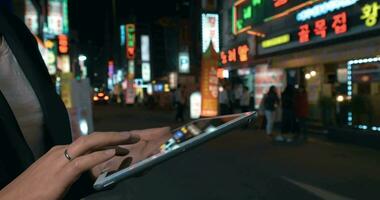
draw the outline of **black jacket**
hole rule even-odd
[[[70,124],[66,108],[58,95],[56,94],[55,89],[43,60],[39,52],[36,40],[21,20],[0,8],[0,32],[4,37],[17,60],[22,70],[35,92],[40,103],[43,114],[43,127],[46,152],[53,146],[58,145],[70,144],[72,140]],[[19,175],[35,161],[34,157],[22,134],[14,115],[0,90],[0,188],[4,187]],[[89,175],[85,174],[75,183],[67,194],[65,199],[78,199],[92,192],[92,181]]]

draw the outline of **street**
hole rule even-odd
[[[263,131],[250,128],[246,129],[239,129],[168,161],[154,168],[144,176],[123,181],[111,190],[100,192],[87,197],[88,200],[103,199],[125,199],[129,200],[174,199],[190,200],[201,199],[219,200],[290,199],[378,199],[380,182],[380,152],[372,149],[347,144],[333,143],[319,136],[312,136],[307,143],[298,145],[280,144],[275,144],[266,137]],[[173,129],[180,124],[174,122],[174,111],[148,110],[142,107],[124,107],[112,105],[94,106],[94,122],[96,131],[118,131],[165,126],[170,125]]]

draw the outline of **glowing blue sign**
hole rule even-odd
[[[120,45],[123,46],[125,45],[126,39],[126,26],[124,25],[120,25]]]
[[[297,13],[296,18],[297,21],[301,22],[305,21],[322,16],[326,14],[353,5],[359,1],[360,0],[331,0],[321,3],[309,8],[307,8]]]

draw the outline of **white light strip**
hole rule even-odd
[[[352,99],[353,91],[352,72],[352,65],[359,64],[369,63],[376,62],[380,62],[380,57],[375,57],[371,58],[368,58],[353,60],[348,61],[347,64],[347,96]],[[362,130],[366,130],[371,129],[369,130],[380,132],[380,127],[363,125],[362,125],[355,126],[355,127]],[[349,127],[353,125],[353,114],[352,112],[348,112],[347,117]]]
[[[316,18],[326,14],[353,5],[359,1],[360,0],[331,0],[324,2],[303,10],[299,12],[296,16],[296,20],[300,22],[306,21],[310,19]]]

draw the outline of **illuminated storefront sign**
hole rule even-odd
[[[70,59],[69,55],[60,55],[59,57],[58,55],[57,62],[58,60],[57,65],[58,69],[62,70],[60,71],[64,73],[69,73],[71,71],[70,66]]]
[[[351,101],[351,107],[347,115],[347,121],[348,125],[359,129],[380,132],[380,114],[376,111],[378,108],[378,98],[380,82],[380,57],[374,57],[372,58],[368,58],[348,61],[347,66],[347,96],[346,100]],[[359,90],[358,88],[362,86],[369,86],[368,90]]]
[[[44,46],[45,46],[47,50],[46,59],[46,64],[50,75],[52,75],[56,74],[57,68],[57,45],[55,41],[53,40],[47,40],[44,42]]]
[[[287,2],[288,4],[288,0],[273,0],[274,2],[274,7],[279,7],[284,6]]]
[[[67,36],[62,34],[60,35],[58,35],[58,52],[61,54],[68,54],[69,48],[69,40]]]
[[[199,92],[193,92],[190,96],[190,118],[192,119],[196,119],[200,118],[201,114],[201,106],[202,100],[201,93]]]
[[[135,71],[135,64],[134,60],[129,60],[128,63],[128,79],[134,79]]]
[[[48,23],[49,33],[57,35],[62,34],[64,33],[63,28],[64,28],[63,25],[63,1],[61,0],[49,0],[48,3]]]
[[[142,61],[150,61],[150,40],[148,35],[142,35],[141,38],[141,57]]]
[[[126,41],[126,26],[124,25],[120,25],[120,45],[123,46],[125,45]]]
[[[256,66],[255,71],[255,108],[257,108],[258,109],[264,96],[269,90],[269,89],[272,85],[276,87],[277,91],[278,92],[283,91],[285,80],[285,73],[283,69],[272,69],[266,64],[262,64],[264,65],[260,65]]]
[[[202,53],[206,52],[207,48],[209,47],[210,43],[212,44],[216,52],[219,52],[219,42],[220,44],[219,37],[219,15],[217,14],[209,14],[203,13],[202,16]]]
[[[150,63],[144,62],[142,64],[142,77],[143,81],[147,82],[151,80],[151,68]]]
[[[108,78],[112,79],[114,74],[114,62],[111,60],[109,60],[108,63]]]
[[[282,7],[276,8],[270,8],[269,3],[264,3],[259,7],[253,7],[253,13],[261,13],[260,19],[255,19],[255,14],[250,20],[256,22],[250,24],[256,29],[264,32],[267,38],[258,38],[258,44],[257,55],[264,55],[308,45],[309,46],[320,43],[333,41],[342,38],[360,38],[354,36],[359,35],[365,36],[368,31],[380,30],[380,25],[378,22],[378,11],[380,8],[380,0],[328,0],[324,1],[320,0],[313,0],[305,1],[295,0],[289,2]],[[302,21],[296,19],[301,12],[305,17],[307,12],[309,17]],[[289,10],[294,14],[278,15]],[[313,14],[315,10],[319,10],[318,14]],[[264,14],[261,9],[268,9]],[[239,16],[244,12],[239,10]],[[275,15],[276,20],[272,20]],[[306,6],[303,4],[309,2]],[[270,18],[271,20],[265,21]]]
[[[182,73],[189,73],[190,71],[190,62],[189,55],[188,51],[184,51],[179,53],[179,72]]]
[[[224,65],[228,63],[245,62],[247,62],[249,58],[249,52],[250,50],[248,45],[246,43],[235,48],[230,49],[226,51],[221,51],[220,54],[220,59],[222,64]]]
[[[178,82],[178,74],[175,72],[171,72],[169,75],[169,84],[171,89],[173,89],[177,88]]]
[[[296,17],[297,21],[302,22],[315,18],[322,16],[327,14],[347,7],[353,5],[359,1],[360,0],[328,0],[330,1],[323,2],[312,7],[303,10],[298,13],[297,13]]]
[[[126,54],[128,59],[134,59],[135,57],[135,45],[136,47],[135,40],[135,25],[133,24],[127,24],[126,27],[127,44],[126,47]]]
[[[213,48],[209,48],[202,56],[201,72],[201,89],[200,89],[202,97],[201,116],[208,117],[214,116],[218,115],[218,83],[217,70],[218,58],[217,54]]]
[[[281,45],[290,42],[290,34],[286,34],[284,35],[278,36],[274,38],[269,39],[262,41],[261,46],[264,48],[268,48]]]
[[[368,27],[372,27],[376,25],[378,21],[378,12],[380,8],[380,6],[378,2],[373,2],[369,4],[365,4],[362,8],[362,15],[360,18],[363,20],[365,20],[365,25]]]
[[[24,17],[25,23],[26,25],[33,34],[37,35],[38,33],[39,25],[38,20],[38,16],[37,11],[32,2],[30,1],[32,0],[25,0],[25,13]]]

